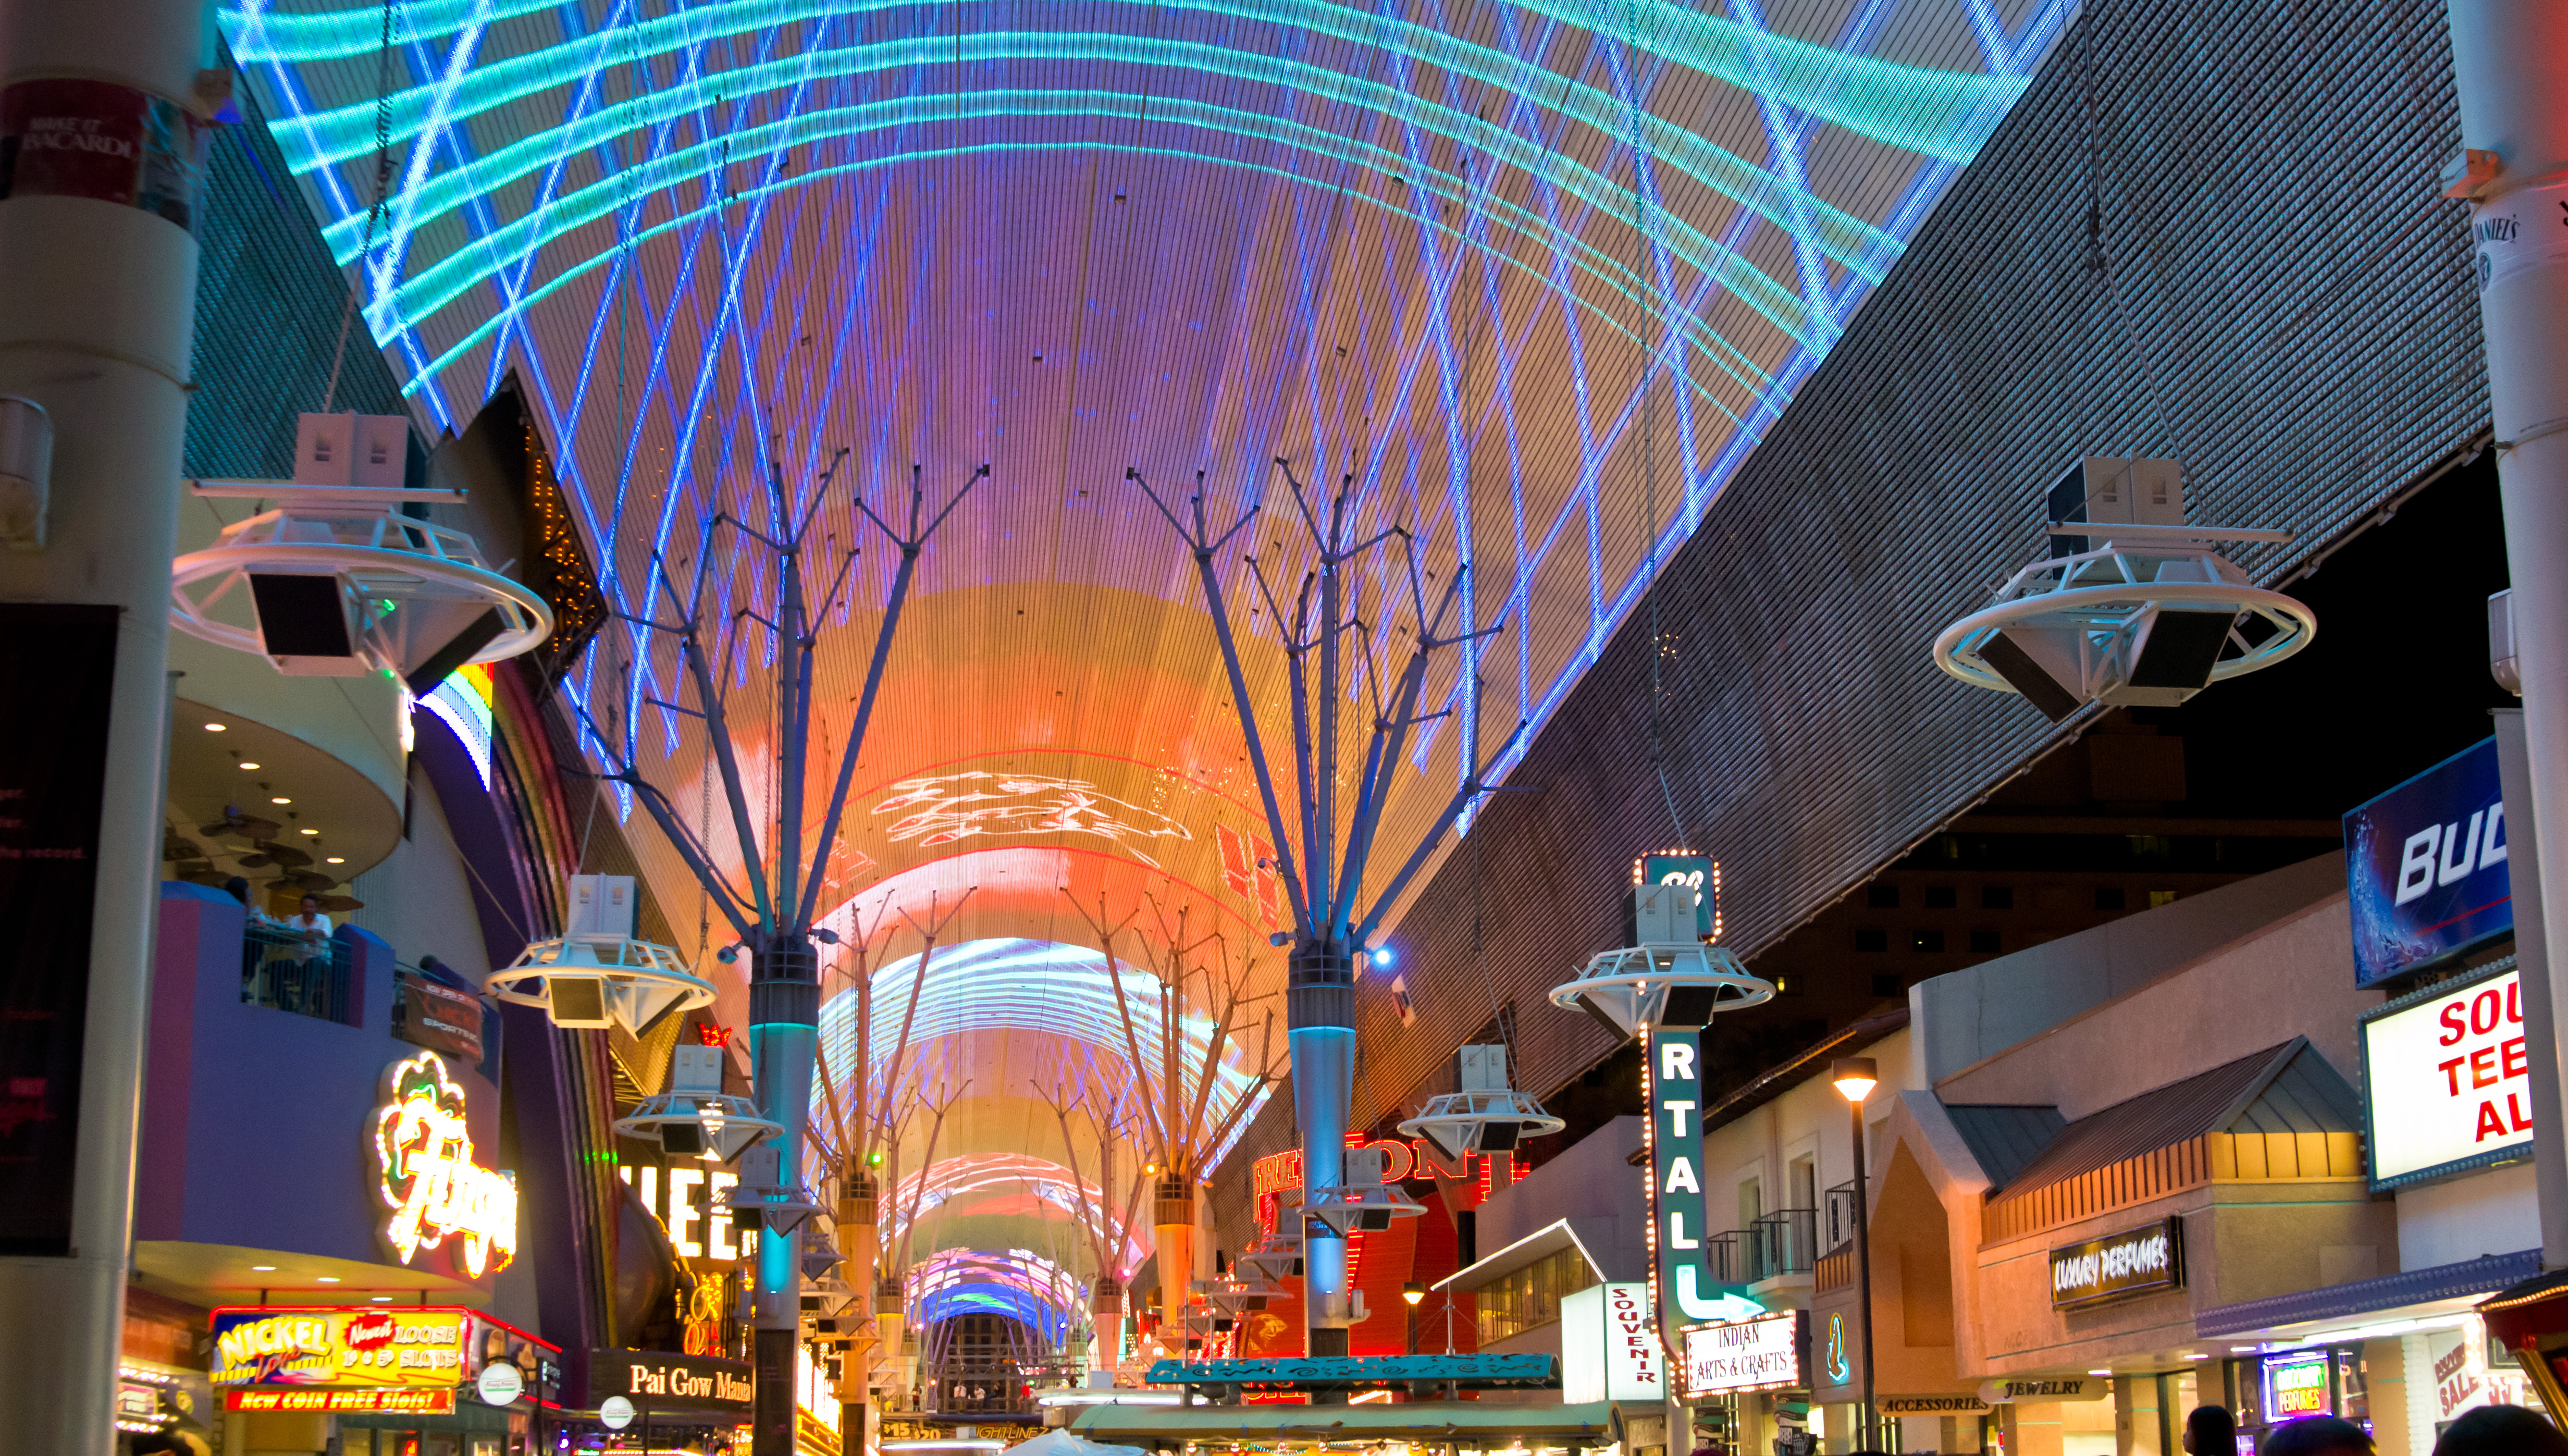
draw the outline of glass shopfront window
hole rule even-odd
[[[1558,1319],[1560,1297],[1598,1281],[1575,1247],[1558,1252],[1488,1283],[1473,1292],[1481,1347]]]
[[[2226,1363],[2228,1404],[2236,1416],[2243,1450],[2266,1429],[2306,1416],[2333,1415],[2352,1421],[2368,1430],[2372,1428],[2367,1365],[2362,1344],[2342,1344],[2278,1351]]]

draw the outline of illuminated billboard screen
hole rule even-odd
[[[2456,984],[2448,981],[2391,1002],[2366,1017],[2360,1029],[2369,1176],[2377,1192],[2530,1157],[2533,1139],[2528,1057],[2517,972],[2507,971]]]
[[[2368,985],[2442,960],[2512,930],[2508,853],[2495,743],[2492,736],[2346,814],[2344,823],[2357,984]]]

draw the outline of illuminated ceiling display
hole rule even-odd
[[[1086,1190],[1088,1209],[1103,1208],[1111,1201],[1120,1215],[1125,1190],[1110,1201],[1101,1197],[1095,1183],[1076,1178],[1067,1167],[1046,1159],[1007,1154],[969,1154],[940,1159],[926,1175],[923,1189],[916,1175],[902,1177],[895,1198],[884,1203],[883,1233],[888,1238],[908,1228],[913,1208],[923,1233],[934,1243],[920,1243],[919,1249],[952,1247],[944,1227],[967,1219],[1032,1219],[1034,1227],[1069,1224],[1081,1220],[1081,1201],[1073,1186]],[[1145,1240],[1127,1231],[1124,1263],[1114,1272],[1119,1279],[1127,1276],[1150,1252]],[[1070,1233],[1061,1229],[1056,1236],[1067,1241]]]
[[[1058,1341],[1077,1316],[1082,1288],[1062,1267],[1029,1249],[988,1252],[950,1250],[919,1260],[909,1272],[906,1291],[921,1324],[932,1324],[961,1313],[986,1312],[1003,1314],[1042,1331],[1046,1338]]]
[[[865,544],[820,646],[817,741],[840,741],[895,560],[859,530],[849,496],[898,512],[913,478],[939,504],[983,462],[992,468],[924,554],[824,886],[843,909],[918,912],[973,893],[919,998],[913,1064],[961,1104],[946,1158],[1047,1147],[1022,1103],[1060,1079],[1129,1080],[1110,981],[1071,903],[1115,920],[1179,902],[1245,951],[1282,920],[1233,701],[1187,554],[1124,471],[1184,490],[1199,471],[1212,520],[1257,501],[1288,509],[1270,460],[1351,498],[1358,534],[1405,531],[1431,591],[1456,581],[1459,632],[1504,624],[1431,679],[1379,835],[1412,843],[1456,790],[1467,754],[1544,720],[1638,601],[1652,561],[1685,540],[2049,53],[2071,0],[1728,0],[1728,4],[1280,0],[400,0],[380,2],[239,0],[221,22],[284,158],[427,434],[459,433],[512,379],[552,460],[613,611],[565,686],[689,816],[718,812],[669,646],[628,619],[661,616],[710,563],[708,615],[740,626],[722,657],[753,796],[770,794],[768,661],[778,585],[763,563],[699,562],[717,511],[766,529],[770,469],[835,558]],[[1293,742],[1276,621],[1310,564],[1299,531],[1251,529],[1219,560],[1265,742]],[[1404,557],[1356,583],[1354,650],[1398,657]],[[691,952],[699,892],[668,849],[643,833],[635,851]],[[895,959],[873,976],[876,1047],[900,1032],[916,961]],[[851,1006],[840,997],[823,1031],[834,1064],[855,1065]],[[727,1022],[744,1019],[741,967],[710,962]],[[1356,763],[1373,716],[1358,703],[1336,717]],[[1004,1247],[1043,1248],[1037,1209]]]
[[[1034,1096],[1058,1080],[1075,1090],[1093,1081],[1118,1089],[1129,1081],[1113,984],[1101,951],[1058,941],[1007,938],[974,940],[935,951],[922,984],[915,954],[881,965],[872,972],[872,1066],[879,1076],[906,1026],[911,1058],[927,1077],[923,1090],[935,1093],[956,1064],[988,1065],[986,1058],[937,1058],[934,1043],[946,1038],[1000,1039],[1011,1032],[1037,1033],[1067,1060],[1024,1068],[1016,1086],[980,1085],[974,1090],[984,1096]],[[823,1004],[820,1031],[823,1052],[832,1066],[855,1066],[855,996],[843,990]],[[1218,1071],[1210,1101],[1216,1125],[1254,1082],[1233,1047]],[[1201,1062],[1215,1025],[1208,1016],[1183,1017],[1181,1055],[1190,1066]],[[1126,994],[1142,1005],[1155,1005],[1161,981],[1148,971],[1124,962],[1120,970]],[[1134,1017],[1134,1033],[1141,1057],[1155,1066],[1163,1051],[1154,1020]],[[815,1080],[815,1105],[828,1094]],[[916,987],[916,1014],[908,1009]]]
[[[1167,816],[1109,797],[1091,782],[1042,775],[971,770],[904,780],[872,810],[876,816],[899,816],[883,833],[892,842],[914,842],[926,849],[978,836],[1085,835],[1113,842],[1133,858],[1156,868],[1159,862],[1142,851],[1151,839],[1190,840],[1187,828]]]

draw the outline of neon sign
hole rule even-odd
[[[476,1311],[452,1306],[385,1308],[233,1306],[211,1312],[212,1354],[208,1378],[214,1386],[453,1387],[470,1373],[469,1355],[478,1347]],[[321,1407],[269,1406],[272,1410]]]
[[[451,1079],[441,1056],[423,1052],[388,1069],[384,1098],[376,1113],[372,1134],[379,1198],[390,1213],[382,1237],[406,1266],[422,1252],[453,1243],[452,1258],[469,1278],[511,1264],[517,1243],[517,1192],[511,1174],[480,1167],[474,1160],[464,1090]]]
[[[2332,1410],[2327,1351],[2302,1351],[2267,1361],[2265,1373],[2268,1385],[2268,1416],[2274,1419],[2326,1414]]]

